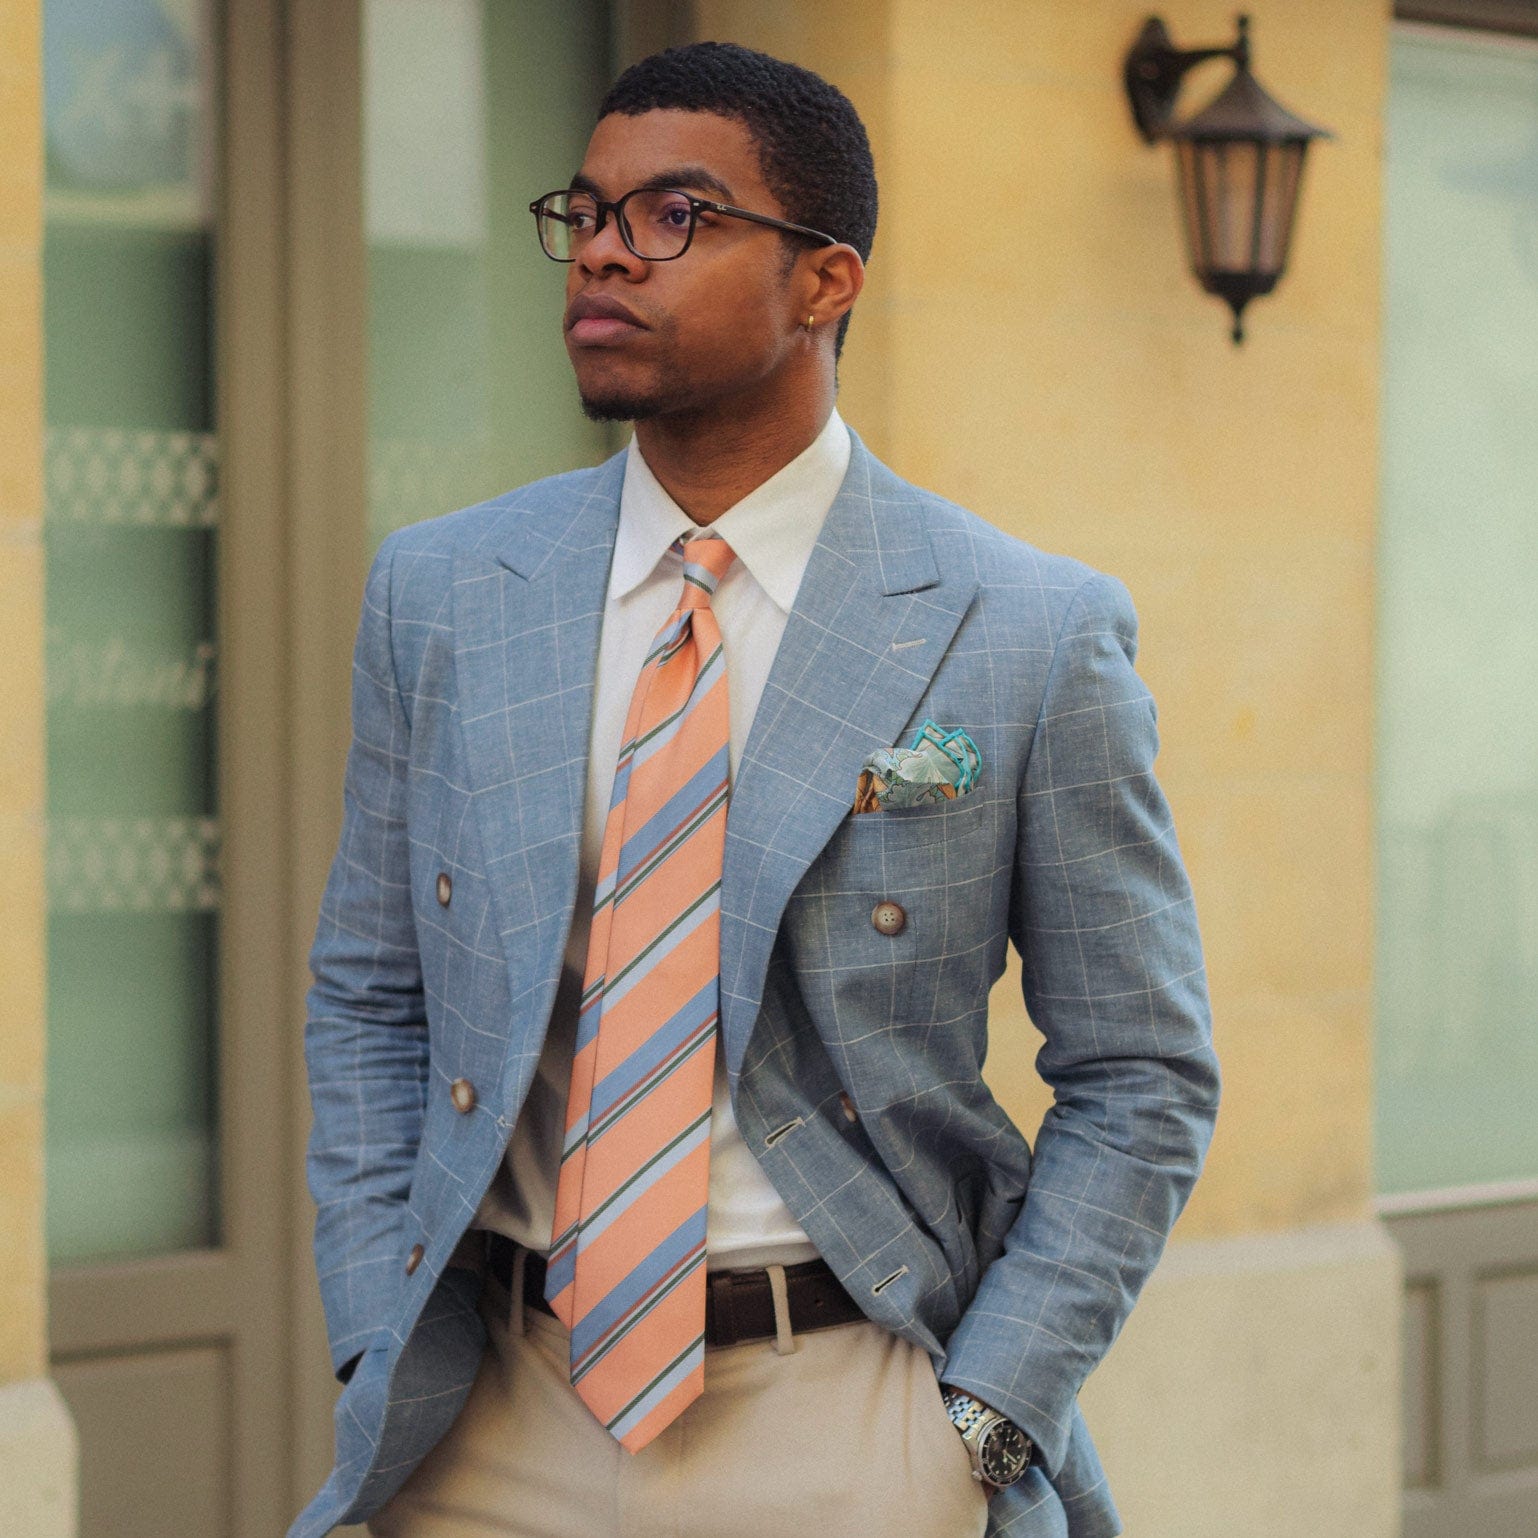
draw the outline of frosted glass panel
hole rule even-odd
[[[540,254],[527,204],[539,194],[565,184],[580,162],[609,72],[608,5],[591,0],[364,0],[365,216],[368,246],[368,489],[370,549],[393,527],[443,513],[540,476],[594,462],[608,451],[609,434],[582,417],[560,333],[565,270]]]
[[[1431,36],[1398,30],[1392,44],[1386,161],[1386,267],[1379,677],[1378,1185],[1386,1192],[1538,1177],[1538,46],[1447,33]]]
[[[213,7],[197,0],[45,0],[44,17],[46,172],[45,209],[47,836],[48,942],[47,1230],[53,1262],[157,1253],[216,1243],[215,972],[219,898],[213,695],[217,444],[212,399]]]

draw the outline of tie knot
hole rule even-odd
[[[725,541],[717,537],[691,539],[681,535],[674,543],[684,559],[684,588],[680,606],[684,608],[707,608],[717,585],[735,558],[734,553]]]

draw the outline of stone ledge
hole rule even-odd
[[[1397,1538],[1401,1506],[1400,1354],[1401,1270],[1398,1250],[1380,1223],[1371,1221],[1171,1245],[1104,1362],[1085,1386],[1081,1402],[1129,1536],[1166,1538]]]
[[[29,1538],[76,1538],[78,1447],[73,1418],[55,1383],[47,1378],[0,1384],[0,1534],[25,1534]]]

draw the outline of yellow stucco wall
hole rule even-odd
[[[43,849],[44,771],[41,316],[40,0],[0,0],[0,255],[0,697],[6,708],[0,735],[0,960],[0,1232],[5,1235],[5,1264],[0,1267],[0,1384],[42,1376],[46,1366],[42,1143],[44,1041],[45,893]]]
[[[872,133],[882,202],[875,252],[842,365],[841,411],[890,465],[1038,545],[1076,555],[1125,579],[1140,609],[1142,672],[1160,704],[1161,771],[1194,882],[1207,952],[1225,1099],[1207,1168],[1176,1234],[1187,1240],[1363,1218],[1370,1193],[1372,547],[1377,478],[1381,113],[1390,15],[1388,1],[1260,0],[1249,7],[1255,73],[1280,101],[1338,136],[1310,150],[1290,268],[1276,294],[1249,307],[1244,346],[1230,343],[1228,312],[1186,273],[1168,145],[1146,146],[1134,129],[1120,81],[1122,58],[1150,9],[1142,0],[977,0],[962,7],[915,0],[838,4],[700,0],[698,36],[736,40],[816,68],[851,95]],[[1020,1125],[1033,1130],[1048,1100],[1031,1067],[1035,1046],[1013,970],[997,991],[989,1079]],[[1234,38],[1233,8],[1204,0],[1161,9],[1178,47],[1226,44]],[[1189,74],[1179,114],[1199,108],[1226,81],[1231,65],[1213,60]],[[978,215],[964,218],[961,188],[974,189]]]

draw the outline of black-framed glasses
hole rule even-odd
[[[590,239],[600,230],[612,212],[625,245],[639,259],[650,261],[672,260],[683,255],[692,243],[701,211],[738,218],[807,237],[825,245],[838,244],[836,238],[814,229],[727,204],[701,198],[679,189],[636,187],[611,203],[579,189],[562,189],[545,194],[529,205],[536,221],[541,247],[549,258],[563,262],[574,261]]]

